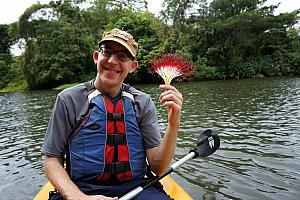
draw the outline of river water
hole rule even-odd
[[[221,139],[221,145],[219,150],[209,157],[192,160],[177,169],[173,176],[194,199],[284,199],[295,200],[300,198],[300,78],[269,78],[265,79],[257,79],[226,81],[214,81],[176,84],[177,88],[182,92],[185,100],[182,113],[182,123],[175,157],[175,161],[187,154],[189,150],[194,147],[198,135],[207,128],[217,131]],[[0,94],[0,200],[32,199],[46,181],[42,167],[43,160],[40,150],[47,124],[57,93],[53,91],[37,91],[33,92],[4,93]],[[166,122],[166,113],[163,107],[159,105],[157,101],[160,91],[157,85],[138,85],[140,89],[150,94],[157,105],[160,125],[164,130]]]

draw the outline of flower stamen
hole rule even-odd
[[[154,71],[162,77],[165,83],[169,85],[171,82],[173,78],[181,76],[186,76],[191,73],[192,69],[193,68],[191,63],[184,58],[183,56],[179,55],[169,54],[167,54],[155,59],[154,63],[151,67]]]

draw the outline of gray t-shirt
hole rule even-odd
[[[93,87],[93,81],[91,81],[86,84],[81,84],[65,90],[58,94],[47,129],[44,141],[42,147],[42,152],[48,156],[61,157],[66,153],[66,146],[69,135],[72,131],[82,115],[84,115],[88,110],[88,94]],[[150,96],[132,87],[129,87],[129,91],[134,97],[135,101],[134,105],[136,113],[137,121],[143,136],[144,148],[147,149],[159,146],[161,142],[160,132],[158,124],[156,108]]]

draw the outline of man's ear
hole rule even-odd
[[[93,56],[94,63],[97,64],[99,55],[99,52],[98,51],[94,51]]]
[[[130,67],[129,73],[132,73],[137,69],[138,65],[138,61],[134,60],[131,64],[131,69]]]

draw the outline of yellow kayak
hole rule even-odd
[[[161,180],[159,181],[162,183],[167,194],[171,196],[174,200],[192,200],[191,196],[186,192],[184,190],[179,184],[177,184],[175,180],[169,176],[167,176]],[[39,192],[34,198],[33,200],[48,200],[49,191],[53,191],[54,189],[50,182],[47,182]]]

